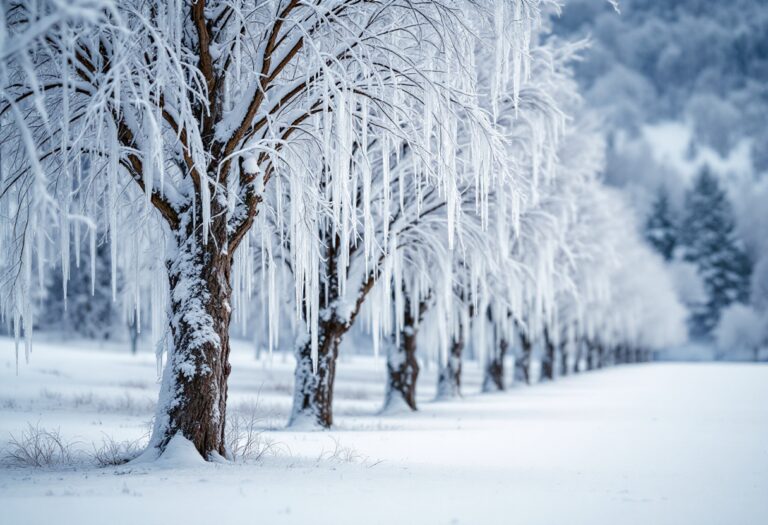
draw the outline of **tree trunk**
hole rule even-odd
[[[555,345],[550,338],[546,328],[544,332],[546,353],[542,363],[543,376],[550,380],[556,379],[557,373],[557,358]]]
[[[590,370],[594,370],[602,368],[602,347],[599,343],[589,342],[589,356]]]
[[[318,356],[317,371],[313,372],[311,353],[311,342],[309,336],[297,347],[293,407],[288,426],[295,426],[305,422],[325,428],[330,428],[333,423],[332,405],[336,363],[339,345],[344,334],[348,330],[348,326],[334,318],[320,322],[318,326]]]
[[[133,355],[137,354],[139,332],[137,322],[137,316],[135,312],[134,313],[131,320],[128,325],[130,342],[130,350]]]
[[[594,348],[595,356],[595,369],[600,369],[606,366],[606,354],[605,347],[600,343],[596,343]]]
[[[620,355],[619,357],[620,351],[620,347],[616,345],[611,345],[608,350],[608,362],[609,366],[616,366],[621,363],[619,363]]]
[[[446,363],[441,363],[438,375],[437,394],[437,399],[447,399],[461,396],[461,356],[464,344],[463,338],[453,339]]]
[[[531,359],[532,345],[530,339],[518,329],[518,332],[521,345],[521,357],[516,363],[516,369],[520,371],[522,377],[526,384],[531,384],[531,379],[529,369]]]
[[[404,327],[400,335],[400,343],[396,348],[392,347],[388,353],[387,368],[388,376],[383,411],[390,409],[399,401],[403,401],[412,411],[417,411],[416,396],[416,386],[420,369],[416,357],[418,330],[415,315],[414,317],[409,299],[406,303],[404,315]],[[427,306],[425,302],[419,303],[418,321],[420,322],[426,310]]]
[[[317,371],[313,372],[311,353],[311,339],[309,335],[297,347],[293,406],[288,425],[293,427],[303,421],[329,429],[333,423],[332,405],[336,363],[341,340],[343,336],[352,326],[365,298],[370,291],[375,281],[373,272],[361,283],[353,309],[342,319],[335,308],[340,299],[340,293],[337,276],[338,254],[337,247],[341,241],[337,238],[327,245],[326,266],[322,269],[325,285],[320,286],[319,304],[327,306],[319,312],[318,333],[318,356]]]
[[[505,339],[501,339],[498,346],[497,352],[494,352],[488,359],[485,369],[485,374],[483,386],[483,391],[488,392],[496,390],[501,391],[505,390],[504,375],[504,361],[508,347],[508,343]]]
[[[230,257],[220,246],[226,246],[226,221],[214,221],[207,244],[203,242],[199,227],[188,226],[189,235],[177,243],[179,251],[167,262],[171,297],[170,341],[153,433],[150,447],[162,452],[173,437],[179,434],[191,442],[206,460],[213,454],[226,455],[224,438],[227,394],[227,381],[231,368],[229,361],[229,327],[231,314]]]
[[[584,372],[589,370],[589,347],[584,340],[579,340],[576,344],[576,361],[575,372],[580,373]]]
[[[625,344],[619,346],[618,349],[621,355],[620,360],[622,364],[626,364],[631,363],[631,350],[629,345]]]
[[[564,342],[560,346],[559,350],[560,362],[560,373],[564,376],[570,375],[575,371],[576,361],[575,352],[569,351],[573,348]]]
[[[413,411],[417,410],[416,399],[416,388],[417,380],[420,369],[415,355],[416,351],[416,334],[414,330],[409,331],[407,325],[401,336],[400,344],[396,348],[392,348],[388,355],[387,366],[388,377],[383,411],[393,408],[398,401],[402,401]]]

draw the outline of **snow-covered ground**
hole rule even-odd
[[[128,355],[122,348],[37,343],[30,365],[21,364],[16,377],[11,341],[0,339],[0,444],[30,424],[56,430],[79,451],[75,466],[41,469],[0,466],[0,523],[122,524],[182,523],[451,524],[495,523],[642,524],[768,524],[768,366],[745,364],[691,364],[665,363],[620,367],[499,394],[477,395],[480,375],[475,363],[466,365],[465,398],[454,402],[432,402],[435,369],[422,371],[420,413],[376,416],[383,394],[384,361],[361,357],[341,358],[336,401],[337,428],[333,431],[283,430],[290,402],[291,365],[276,354],[272,365],[254,360],[247,345],[235,345],[230,402],[232,413],[258,417],[268,449],[259,461],[234,464],[192,464],[188,461],[96,468],[85,455],[106,436],[121,440],[141,438],[147,431],[157,391],[155,361],[151,354]]]

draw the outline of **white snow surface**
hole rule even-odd
[[[424,524],[518,523],[523,524],[767,524],[768,518],[768,366],[751,364],[665,363],[627,366],[587,373],[529,387],[517,386],[504,393],[480,394],[480,366],[466,362],[463,400],[433,403],[436,369],[422,369],[418,414],[377,415],[384,392],[385,359],[342,356],[339,366],[335,411],[337,427],[332,431],[284,430],[291,403],[292,361],[275,352],[273,365],[254,359],[248,344],[235,342],[229,411],[255,411],[274,447],[256,463],[192,462],[184,439],[175,440],[166,461],[99,468],[84,460],[75,466],[40,469],[0,466],[0,524],[60,523],[97,524],[211,523]],[[153,352],[130,356],[125,348],[38,342],[29,365],[22,365],[16,377],[12,341],[0,338],[0,448],[29,423],[60,430],[62,436],[86,452],[106,434],[120,440],[140,438],[147,431],[158,390]]]

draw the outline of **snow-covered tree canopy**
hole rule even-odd
[[[382,335],[392,334],[395,346],[412,337],[426,311],[430,337],[426,356],[448,364],[449,354],[471,338],[472,319],[491,309],[494,332],[509,341],[516,325],[538,340],[547,334],[557,344],[589,338],[611,348],[622,345],[652,349],[679,340],[682,317],[676,299],[667,289],[664,271],[641,245],[625,205],[597,181],[603,165],[602,141],[592,126],[581,117],[580,99],[567,66],[582,44],[564,45],[555,41],[531,47],[529,73],[518,88],[509,87],[496,98],[481,99],[489,113],[498,115],[488,132],[494,135],[497,178],[484,192],[472,168],[472,127],[478,120],[464,117],[457,122],[458,147],[454,150],[456,191],[461,197],[454,208],[449,194],[417,175],[426,170],[406,143],[388,145],[390,153],[384,156],[380,140],[369,145],[379,161],[351,166],[353,196],[354,207],[348,230],[336,229],[331,208],[315,207],[309,229],[319,229],[324,242],[314,261],[321,284],[315,300],[319,306],[317,342],[300,340],[297,359],[309,359],[300,349],[305,345],[321,345],[321,373],[332,375],[338,343],[360,312],[377,348]],[[305,228],[305,216],[299,212],[300,222],[271,219],[259,231],[272,233],[255,247],[262,262],[256,269],[271,288],[260,309],[277,330],[279,298],[285,297],[278,267],[293,271],[298,227]],[[311,379],[299,399],[310,399],[309,392],[333,387]],[[294,293],[294,308],[307,307],[306,288]],[[480,74],[478,84],[488,94],[496,76]],[[297,367],[297,384],[304,384],[312,373],[307,365]],[[481,330],[473,332],[485,339],[471,344],[481,348],[495,339]],[[291,188],[282,197],[286,207],[301,195]],[[312,402],[302,400],[299,412],[311,408]],[[399,356],[389,365],[398,366],[409,358]],[[327,184],[320,184],[326,194],[335,190]],[[486,50],[478,50],[478,64]],[[645,279],[659,284],[646,286]],[[654,321],[655,312],[665,312]]]
[[[13,2],[4,7],[0,110],[0,191],[3,312],[30,343],[32,287],[42,287],[48,267],[60,266],[65,297],[73,251],[77,267],[83,243],[89,246],[93,284],[97,244],[108,241],[113,298],[117,298],[118,269],[137,316],[148,297],[158,356],[168,355],[150,453],[160,452],[179,431],[204,455],[223,453],[231,318],[246,319],[245,308],[255,290],[260,297],[270,348],[286,310],[292,310],[291,329],[298,338],[294,416],[309,415],[329,427],[338,343],[359,316],[373,334],[375,349],[383,337],[406,341],[413,354],[417,327],[428,310],[445,385],[459,382],[461,349],[477,333],[480,347],[499,338],[474,329],[478,319],[509,341],[514,331],[553,347],[588,340],[607,347],[654,347],[672,342],[679,317],[660,265],[642,246],[623,203],[597,180],[603,165],[603,142],[582,106],[569,66],[582,45],[544,39],[541,9],[557,10],[557,4],[535,0],[384,2],[353,0],[181,1],[60,4],[43,0],[35,3]]]
[[[511,60],[517,69],[512,81],[518,83],[539,1],[502,1],[486,6],[470,2],[391,2],[384,7],[374,2],[343,1],[307,2],[298,0],[257,2],[123,2],[103,6],[87,2],[53,25],[46,21],[62,16],[58,2],[10,3],[4,13],[7,39],[26,39],[25,46],[8,50],[3,65],[3,118],[18,124],[3,127],[3,201],[17,226],[7,240],[15,259],[7,262],[17,269],[23,260],[45,263],[43,232],[56,231],[61,240],[62,265],[66,274],[69,236],[78,220],[93,230],[100,227],[110,232],[113,250],[123,246],[124,235],[161,217],[173,232],[183,232],[174,244],[181,245],[193,226],[204,244],[211,235],[221,252],[231,257],[250,229],[270,179],[301,188],[307,200],[328,200],[341,231],[350,217],[350,164],[369,163],[366,143],[371,129],[384,145],[406,142],[426,168],[420,176],[436,178],[451,191],[453,140],[450,134],[458,114],[485,118],[475,110],[473,50],[486,17],[495,16],[495,25],[483,33],[495,36],[497,61],[501,69]],[[335,181],[329,196],[318,197],[319,179]],[[487,180],[493,167],[487,158],[477,168]],[[309,261],[313,243],[304,244],[306,251],[296,262]],[[27,275],[11,284],[29,286]],[[20,288],[4,287],[6,299]]]
[[[82,2],[68,7],[52,1],[7,3],[3,12],[4,42],[24,42],[24,46],[3,46],[1,117],[4,121],[1,145],[3,226],[4,310],[19,334],[22,326],[29,342],[31,324],[29,301],[33,265],[41,276],[57,250],[66,282],[71,247],[86,230],[93,254],[97,231],[108,231],[112,255],[113,294],[117,262],[123,249],[158,268],[167,266],[171,322],[165,386],[156,431],[162,448],[174,429],[184,429],[184,401],[188,392],[202,389],[213,402],[202,409],[216,422],[224,419],[233,255],[248,237],[257,214],[284,221],[284,200],[264,198],[273,185],[277,195],[290,188],[294,221],[304,211],[293,247],[292,270],[304,314],[311,324],[318,316],[316,262],[328,230],[349,234],[354,208],[353,189],[365,175],[373,150],[387,162],[394,147],[408,146],[418,182],[438,188],[446,200],[448,235],[452,239],[459,199],[456,162],[458,120],[471,131],[469,143],[460,145],[472,162],[478,194],[486,193],[499,167],[488,133],[489,117],[479,103],[474,59],[476,46],[492,46],[496,71],[490,95],[493,101],[509,82],[515,102],[524,76],[532,30],[538,19],[539,0],[392,2],[384,4],[354,0],[198,2]],[[154,271],[153,309],[163,311],[165,285]],[[219,437],[202,436],[199,450],[223,450]],[[327,222],[312,222],[312,210],[322,209]],[[347,261],[351,242],[339,244],[342,261]],[[378,150],[367,147],[372,135],[380,145]],[[203,376],[221,377],[211,384]]]

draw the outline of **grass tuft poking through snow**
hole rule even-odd
[[[68,443],[62,438],[59,429],[48,430],[38,424],[28,423],[28,427],[17,435],[11,434],[7,447],[3,452],[2,457],[3,463],[19,467],[48,467],[72,465],[76,459],[72,451],[73,443]]]
[[[27,423],[27,428],[16,434],[11,434],[7,443],[0,451],[0,463],[5,466],[28,468],[45,468],[87,466],[91,464],[101,468],[122,465],[137,457],[146,446],[148,435],[136,440],[119,441],[105,433],[100,444],[91,443],[92,452],[88,452],[77,446],[86,444],[78,441],[69,441],[62,436],[58,428],[49,430],[38,424]]]
[[[119,441],[108,435],[104,434],[101,445],[97,447],[94,442],[91,457],[97,466],[102,467],[117,466],[125,464],[139,456],[146,446],[148,435],[141,439],[133,441],[129,440]]]
[[[358,452],[354,447],[342,444],[341,439],[331,436],[333,447],[332,449],[322,449],[317,459],[318,464],[324,462],[329,462],[353,464],[358,464],[367,467],[372,467],[380,464],[382,460],[373,461],[368,457]]]
[[[238,411],[228,415],[225,441],[228,446],[229,459],[235,462],[256,462],[268,455],[276,455],[283,447],[275,441],[264,436],[263,421],[257,414],[255,407],[253,405],[249,411]]]

